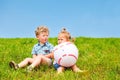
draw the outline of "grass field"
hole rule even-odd
[[[44,66],[46,65],[41,65],[38,69],[33,71],[29,73],[26,72],[26,68],[21,69],[17,70],[16,71],[10,68],[8,64],[9,64],[9,61],[13,60],[17,62],[18,63],[27,57],[31,57],[31,52],[33,45],[37,43],[37,40],[32,38],[0,38],[0,80],[120,80],[120,38],[93,38],[77,37],[75,43],[79,50],[79,58],[76,64],[78,65],[80,69],[88,70],[90,72],[86,75],[84,75],[79,73],[75,73],[71,71],[71,69],[66,70],[63,74],[58,75],[56,71],[52,66],[50,67]],[[57,43],[57,39],[55,38],[50,38],[49,41],[50,42],[54,45],[58,44]]]

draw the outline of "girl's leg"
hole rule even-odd
[[[86,70],[81,70],[75,65],[74,65],[71,67],[74,72],[78,72],[84,74],[88,74],[88,71]]]
[[[61,66],[62,67],[57,68],[57,72],[58,74],[63,72],[65,68]]]
[[[79,72],[83,70],[81,70],[75,65],[74,65],[71,67],[74,72]]]

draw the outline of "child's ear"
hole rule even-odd
[[[39,35],[36,35],[36,38],[39,39]]]

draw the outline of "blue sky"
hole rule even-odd
[[[35,37],[34,30],[40,25],[47,25],[50,31],[50,37],[56,37],[59,31],[64,27],[70,32],[72,36],[77,37],[81,36],[84,37],[120,37],[120,0],[0,0],[0,38],[12,38],[21,37],[19,38],[26,37]]]

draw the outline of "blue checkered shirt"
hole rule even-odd
[[[32,50],[32,54],[37,54],[35,55],[40,54],[44,54],[42,55],[48,54],[53,51],[53,45],[48,42],[46,42],[46,43],[42,45],[38,43],[34,45],[33,49]]]

